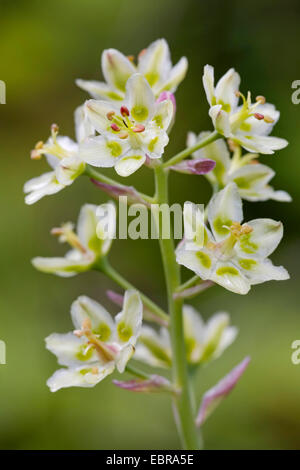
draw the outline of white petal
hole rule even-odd
[[[228,326],[230,327],[225,328],[222,335],[218,346],[215,352],[214,357],[215,358],[219,357],[223,352],[228,347],[233,343],[238,333],[238,328],[237,328],[233,326]]]
[[[104,307],[94,300],[86,296],[80,296],[72,303],[71,310],[71,315],[73,323],[76,329],[81,329],[83,323],[87,318],[90,319],[92,326],[92,330],[94,334],[99,335],[99,340],[106,342],[110,340],[112,336],[114,329],[114,322],[111,316]]]
[[[102,136],[97,136],[95,137],[90,137],[80,144],[80,148],[79,153],[80,158],[90,165],[98,167],[110,167],[114,166],[118,158],[126,153],[130,145],[125,141],[119,139],[115,139],[109,138]]]
[[[227,71],[227,72],[218,82],[215,89],[215,93],[217,104],[221,104],[223,110],[229,113],[233,111],[236,107],[239,99],[236,94],[239,90],[240,81],[240,77],[238,73],[232,68]]]
[[[91,126],[97,130],[100,134],[108,134],[112,133],[111,126],[111,122],[106,115],[111,112],[119,113],[119,108],[116,107],[116,105],[111,103],[112,102],[97,100],[88,100],[85,104],[85,112],[89,121]]]
[[[158,88],[156,95],[158,95],[163,91],[169,91],[173,93],[175,92],[178,86],[183,80],[185,77],[187,70],[188,66],[188,62],[186,57],[182,57],[178,62],[171,70],[167,79],[159,86],[155,87],[156,90]]]
[[[110,237],[104,237],[100,239],[97,234],[97,230],[99,222],[99,218],[97,214],[100,206],[95,205],[91,204],[85,204],[81,209],[78,219],[77,228],[77,234],[83,245],[93,252],[98,256],[107,252],[107,247],[103,248],[103,241]],[[106,203],[103,208],[106,212]],[[111,238],[109,241],[109,247],[111,242]]]
[[[77,107],[74,114],[75,126],[75,130],[76,138],[77,142],[80,142],[90,135],[94,135],[95,132],[94,129],[89,121],[86,113],[86,109],[84,105]]]
[[[77,156],[70,156],[72,157],[67,157],[63,159],[57,167],[55,171],[57,180],[61,184],[67,186],[73,183],[74,180],[84,172],[85,168],[85,163]]]
[[[228,114],[223,110],[221,105],[214,105],[216,106],[212,106],[209,110],[209,115],[211,118],[214,126],[217,132],[218,132],[225,137],[230,137],[230,123]]]
[[[69,277],[73,276],[78,273],[86,271],[90,269],[90,267],[94,260],[94,258],[88,257],[83,257],[79,260],[75,260],[64,257],[55,257],[49,258],[41,257],[37,257],[32,259],[32,263],[35,268],[42,272],[55,274],[62,277]]]
[[[95,99],[116,101],[116,102],[124,100],[124,93],[119,91],[114,90],[111,86],[103,82],[97,81],[90,81],[78,79],[76,81],[77,86],[86,91],[91,95],[91,97]]]
[[[102,68],[103,74],[107,83],[113,88],[124,92],[126,83],[130,76],[135,73],[136,70],[134,65],[128,58],[118,51],[114,49],[108,49],[103,52],[102,57]]]
[[[172,101],[168,99],[165,100],[155,104],[155,108],[154,115],[152,119],[152,120],[157,127],[162,130],[167,130],[172,120],[174,112],[174,107]]]
[[[135,74],[131,76],[126,85],[126,101],[128,104],[130,110],[131,116],[136,122],[141,123],[145,123],[152,119],[155,108],[154,106],[155,100],[154,94],[144,76],[140,74]]]
[[[272,260],[267,259],[263,261],[256,260],[244,258],[245,259],[240,259],[240,264],[243,268],[243,273],[249,280],[252,285],[262,283],[271,280],[286,280],[290,277],[287,271],[284,267],[280,266],[274,266],[271,261]]]
[[[96,233],[98,238],[102,243],[101,248],[101,252],[102,256],[106,255],[110,248],[112,242],[116,235],[116,207],[113,201],[109,201],[108,203],[104,203],[97,207],[96,213],[97,219]]]
[[[245,149],[250,152],[265,154],[273,154],[275,150],[279,150],[284,148],[289,144],[286,140],[281,138],[270,136],[265,136],[253,135],[249,134],[244,136],[239,134],[233,137],[235,141],[241,145]]]
[[[144,131],[141,135],[142,147],[145,153],[151,158],[160,158],[164,151],[165,146],[169,143],[169,137],[165,131],[160,131],[156,128],[152,128]]]
[[[236,251],[240,257],[259,258],[266,258],[274,251],[282,239],[283,233],[283,227],[282,223],[271,219],[257,219],[250,221],[245,224],[253,229],[250,233],[242,235],[239,239],[235,247]]]
[[[218,262],[214,271],[211,275],[210,279],[216,283],[231,291],[235,293],[242,294],[247,294],[250,289],[250,283],[237,267],[231,262]]]
[[[126,177],[130,175],[139,169],[144,163],[146,159],[145,153],[139,149],[135,150],[131,150],[128,152],[116,162],[115,167],[116,172],[121,176]]]
[[[168,329],[162,328],[157,332],[154,328],[147,326],[143,326],[140,334],[134,358],[154,367],[158,367],[167,368],[171,366],[171,354],[170,339]]]
[[[135,346],[136,340],[140,333],[142,321],[143,309],[142,303],[139,295],[136,291],[130,290],[126,290],[123,303],[123,308],[121,312],[116,316],[116,334],[117,342],[122,345],[129,343],[133,346]]]
[[[234,182],[238,187],[239,191],[242,190],[246,190],[253,191],[263,187],[272,179],[275,173],[271,168],[267,166],[262,164],[257,163],[255,164],[248,164],[241,167],[229,175],[230,180]]]
[[[209,105],[213,105],[215,104],[214,100],[215,100],[214,79],[214,69],[211,65],[206,65],[204,68],[204,72],[202,80],[203,80],[203,84],[206,95]]]
[[[195,244],[195,249],[203,247],[206,243],[208,237],[210,240],[211,236],[205,226],[204,221],[204,211],[202,207],[187,200],[184,204],[183,216],[184,220],[184,237],[186,241],[186,248],[189,241]]]
[[[163,39],[159,39],[151,44],[139,57],[138,70],[141,73],[145,76],[148,82],[151,87],[166,79],[169,75],[171,67],[170,53],[169,48],[167,42]]]
[[[224,240],[229,234],[229,228],[233,222],[241,222],[243,218],[242,203],[236,184],[230,183],[222,190],[213,196],[208,207],[208,218],[211,228],[216,239],[218,241]]]
[[[25,197],[25,203],[29,205],[33,204],[45,196],[54,194],[62,190],[65,186],[59,183],[56,178],[54,171],[52,172],[45,173],[26,182],[24,186],[24,192],[28,194]]]
[[[57,371],[48,379],[47,384],[51,391],[54,392],[62,388],[73,387],[93,387],[107,376],[111,374],[114,370],[115,366],[113,362],[100,366],[75,368],[67,369],[61,369]],[[93,372],[97,367],[98,373]]]
[[[214,265],[216,261],[211,252],[205,249],[200,249],[199,251],[195,251],[190,249],[186,249],[186,244],[184,243],[176,249],[176,261],[180,264],[191,270],[196,274],[203,280],[211,279],[211,273]]]
[[[71,366],[77,366],[83,363],[89,364],[95,362],[99,360],[98,356],[96,352],[93,348],[89,348],[86,338],[83,337],[79,338],[75,336],[72,332],[65,334],[58,334],[56,333],[52,334],[45,339],[46,343],[46,348],[50,351],[57,356],[58,362],[60,365]]]

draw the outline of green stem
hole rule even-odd
[[[198,275],[195,275],[184,283],[183,283],[177,288],[177,292],[181,292],[188,288],[193,286],[194,284],[202,282]]]
[[[127,372],[141,379],[147,380],[151,377],[150,376],[142,371],[141,371],[130,365],[126,365],[126,369],[125,367],[126,372]]]
[[[198,142],[193,146],[189,147],[182,151],[177,154],[169,160],[168,161],[164,163],[163,168],[167,168],[176,164],[193,153],[197,150],[202,148],[218,139],[222,137],[217,131],[212,131],[211,134]]]
[[[94,170],[91,166],[87,165],[84,174],[93,179],[112,186],[124,187],[124,185],[104,175],[96,170]],[[136,190],[140,197],[150,204],[155,202],[155,200],[150,196],[140,192]]]
[[[172,236],[169,238],[162,238],[161,233],[161,225],[158,220],[160,238],[159,240],[167,288],[169,310],[171,317],[170,329],[172,350],[172,367],[173,383],[176,388],[180,389],[180,393],[173,397],[173,409],[177,426],[184,448],[188,450],[199,449],[201,444],[199,435],[194,423],[194,415],[193,398],[186,360],[186,353],[183,332],[182,303],[182,299],[174,299],[173,295],[180,284],[180,271],[179,266],[176,262],[174,241]],[[156,194],[159,204],[168,203],[168,172],[161,166],[155,169]]]
[[[145,306],[150,310],[158,317],[164,320],[164,322],[169,323],[169,316],[158,306],[154,302],[141,292],[124,278],[111,266],[106,258],[103,258],[98,265],[93,268],[102,272],[108,276],[112,280],[121,287],[126,290],[131,289],[138,291],[140,295],[142,301]]]

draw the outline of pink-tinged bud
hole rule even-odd
[[[106,293],[107,297],[115,304],[120,307],[124,306],[123,305],[123,295],[119,294],[114,291],[110,290],[107,290]]]
[[[120,111],[122,116],[129,116],[130,114],[129,109],[125,106],[121,106]]]
[[[144,319],[152,322],[156,322],[158,324],[162,326],[168,327],[168,322],[165,321],[159,317],[158,317],[152,312],[143,305],[143,315]],[[107,297],[114,303],[118,306],[121,307],[123,306],[123,295],[119,294],[114,291],[110,290],[107,290],[106,293]]]
[[[196,159],[184,160],[176,165],[169,167],[173,170],[182,173],[199,175],[203,175],[208,173],[214,169],[217,163],[213,160],[204,158],[199,158],[201,159]]]
[[[174,115],[176,112],[176,99],[174,94],[168,91],[163,91],[159,96],[157,100],[158,103],[166,100],[170,100],[172,102],[174,110]]]
[[[254,113],[254,117],[258,120],[263,120],[264,119],[264,115],[260,113]]]
[[[198,294],[215,285],[213,281],[207,280],[203,281],[202,281],[195,285],[180,292],[177,292],[173,294],[174,299],[184,299],[191,298]]]
[[[207,418],[218,405],[231,391],[235,386],[242,375],[246,369],[250,361],[250,357],[247,357],[233,369],[222,379],[212,388],[205,393],[202,400],[198,414],[196,420],[196,425],[200,427],[204,422]]]
[[[176,393],[176,390],[172,384],[165,378],[161,376],[157,375],[152,375],[147,379],[136,379],[128,381],[122,381],[114,380],[112,381],[117,387],[134,392],[151,393],[163,392]]]
[[[112,120],[114,115],[115,115],[115,112],[113,111],[109,111],[106,115],[107,119],[111,121]]]
[[[112,185],[105,183],[100,182],[94,179],[91,179],[92,182],[106,193],[112,197],[118,200],[120,196],[127,196],[127,201],[129,205],[135,203],[141,203],[147,206],[150,204],[143,199],[135,188],[131,186],[119,185]]]
[[[145,126],[141,124],[136,124],[132,129],[132,131],[136,133],[140,133],[144,131],[145,130]]]
[[[120,127],[115,123],[112,123],[110,127],[111,127],[111,129],[117,132],[120,131]]]

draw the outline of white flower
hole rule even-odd
[[[232,139],[248,151],[266,154],[272,154],[276,150],[284,148],[288,143],[285,139],[269,136],[273,127],[279,119],[280,114],[272,104],[266,103],[264,97],[258,96],[254,104],[251,103],[251,95],[249,91],[247,99],[239,92],[240,76],[234,69],[230,69],[218,82],[215,88],[214,83],[214,68],[206,64],[204,68],[203,83],[207,98],[210,107],[209,114],[212,119],[215,129],[224,136]],[[238,106],[238,101],[241,96],[243,102],[242,106]]]
[[[203,158],[213,160],[216,162],[215,168],[205,175],[212,185],[220,189],[224,188],[228,183],[233,182],[237,184],[238,190],[241,197],[249,201],[264,201],[270,199],[285,202],[291,201],[291,197],[287,192],[280,190],[275,191],[269,184],[270,180],[274,177],[275,173],[271,168],[254,160],[258,155],[253,153],[249,153],[242,156],[240,154],[241,147],[237,146],[232,159],[230,153],[226,144],[223,139],[220,139],[193,153],[193,158],[198,159]],[[209,135],[209,132],[201,132],[198,137],[192,132],[188,132],[187,145],[192,147],[198,141]]]
[[[184,331],[187,359],[190,364],[200,364],[218,358],[223,352],[234,340],[238,332],[236,327],[229,326],[230,316],[226,313],[220,312],[213,315],[205,324],[198,311],[189,305],[184,305],[183,310]],[[144,362],[154,367],[170,367],[172,363],[172,356],[169,333],[167,329],[163,327],[158,332],[149,326],[142,326],[141,333],[134,358]]]
[[[89,270],[96,262],[107,254],[110,248],[115,231],[116,221],[116,215],[114,203],[110,202],[99,206],[90,204],[86,204],[81,208],[77,224],[77,234],[73,230],[73,224],[69,223],[63,224],[62,227],[52,229],[52,234],[59,236],[59,241],[68,243],[73,248],[63,257],[50,257],[52,258],[37,257],[32,260],[34,267],[43,272],[55,274],[64,277],[74,276],[75,274]],[[101,224],[105,222],[97,219],[97,212],[99,208],[107,214],[107,220],[105,221],[110,227],[104,227],[101,232]],[[111,208],[115,210],[106,210]]]
[[[122,373],[134,352],[137,339],[140,333],[142,318],[142,303],[138,293],[134,291],[126,291],[122,311],[113,319],[109,313],[97,302],[85,296],[81,296],[72,304],[71,313],[75,331],[65,334],[53,334],[46,338],[46,348],[57,356],[59,364],[67,367],[57,371],[48,379],[47,384],[53,393],[62,388],[74,386],[87,387],[92,387],[113,372],[115,368]]]
[[[25,203],[31,205],[47,195],[55,194],[71,184],[85,169],[85,162],[78,156],[79,147],[78,143],[88,135],[92,135],[94,131],[87,120],[83,107],[79,107],[75,112],[75,129],[77,142],[65,136],[58,136],[59,127],[55,124],[51,126],[51,135],[46,143],[38,142],[31,153],[31,158],[38,161],[44,154],[49,165],[53,170],[43,174],[26,182],[24,186],[25,198]]]
[[[208,218],[212,233],[201,223],[201,217],[196,217],[199,210],[193,203],[185,204],[184,213],[185,236],[189,233],[196,233],[193,241],[185,239],[179,244],[176,250],[178,263],[185,266],[193,271],[203,280],[210,280],[235,293],[246,294],[250,289],[251,285],[258,284],[270,280],[284,280],[289,278],[288,272],[282,267],[275,267],[267,257],[275,250],[283,235],[283,228],[282,223],[269,219],[256,219],[241,225],[243,217],[242,202],[235,183],[230,183],[221,191],[216,194],[211,200],[208,207]],[[204,244],[198,244],[199,234],[204,231]],[[196,229],[190,226],[192,219],[197,223]]]
[[[145,78],[140,74],[134,74],[128,81],[126,85],[126,98],[124,104],[120,108],[106,101],[89,100],[86,104],[86,112],[91,125],[102,135],[88,138],[81,143],[79,155],[85,162],[98,167],[114,167],[118,174],[122,176],[128,176],[137,170],[145,161],[147,156],[152,159],[160,158],[169,139],[166,131],[171,123],[173,112],[173,105],[170,99],[155,103],[155,97]]]
[[[175,92],[176,88],[184,78],[186,74],[188,64],[186,58],[182,57],[178,63],[173,67],[171,61],[169,47],[165,39],[159,39],[151,44],[148,48],[141,51],[138,57],[138,62],[137,66],[127,57],[120,52],[114,49],[104,50],[102,54],[102,70],[105,82],[93,81],[89,81],[78,79],[76,82],[79,87],[86,91],[95,99],[103,99],[111,101],[123,101],[125,94],[125,88],[127,80],[136,72],[143,74],[151,87],[156,98],[164,91]]]

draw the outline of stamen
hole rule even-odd
[[[74,224],[73,224],[69,222],[65,224],[60,227],[56,227],[51,230],[50,233],[55,236],[58,236],[61,243],[67,242],[69,245],[78,250],[85,255],[87,254],[87,250],[86,248],[81,242],[78,236],[74,233],[73,228],[74,230]]]
[[[93,367],[92,367],[91,371],[93,375],[97,375],[99,373],[99,369],[95,366]]]
[[[128,136],[128,131],[127,133],[124,129],[124,131],[121,131],[119,135],[119,138],[122,139],[126,139]]]
[[[265,115],[264,117],[264,121],[267,123],[273,123],[274,121],[274,119],[269,116]]]
[[[111,121],[112,120],[114,115],[115,115],[115,112],[113,111],[109,111],[106,115],[107,118],[109,118],[107,119]]]
[[[120,131],[120,127],[115,123],[112,123],[111,126],[112,130],[116,131],[116,132]]]
[[[259,102],[261,104],[265,104],[266,102],[266,98],[264,96],[260,95],[259,94],[256,98],[256,102]]]
[[[134,62],[134,55],[128,55],[127,58],[130,62]]]
[[[59,132],[59,128],[57,124],[55,124],[55,123],[51,125],[51,133],[53,134],[57,134]]]
[[[41,159],[43,152],[42,150],[44,145],[43,141],[39,141],[35,146],[35,148],[31,151],[30,155],[31,159],[36,160],[37,160]]]
[[[120,111],[122,116],[129,116],[130,114],[129,109],[125,106],[121,106]]]
[[[145,130],[145,126],[141,124],[136,124],[132,129],[133,132],[138,133],[143,132]]]
[[[263,114],[259,113],[254,113],[254,117],[258,120],[264,120],[265,116]]]

